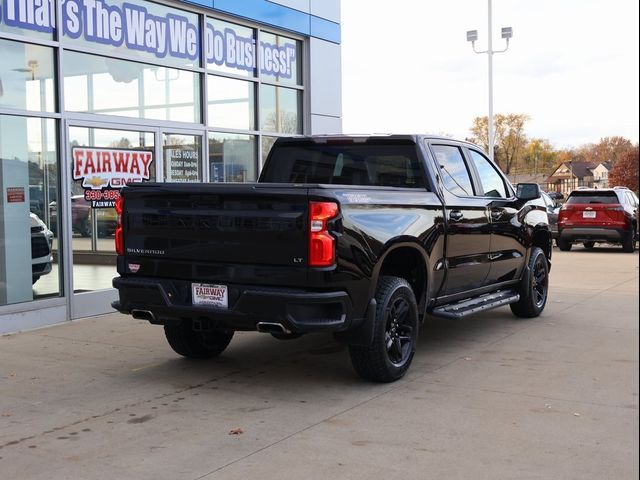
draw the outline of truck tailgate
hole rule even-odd
[[[124,201],[124,243],[126,256],[152,257],[158,260],[175,261],[187,261],[202,265],[209,263],[290,266],[305,266],[308,257],[307,230],[308,188],[294,186],[280,187],[245,184],[147,184],[126,187],[123,191]]]

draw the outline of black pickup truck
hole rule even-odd
[[[353,367],[362,377],[376,381],[392,381],[404,376],[413,358],[420,325],[429,314],[453,319],[508,304],[518,317],[537,317],[546,305],[552,247],[547,217],[537,184],[519,184],[517,192],[494,164],[474,144],[421,134],[382,136],[316,136],[279,139],[272,148],[257,184],[194,184],[146,183],[124,187],[116,207],[120,217],[116,232],[118,276],[112,281],[120,296],[112,306],[119,311],[164,327],[168,342],[176,352],[187,357],[206,358],[218,355],[227,347],[235,331],[260,331],[284,340],[313,332],[333,332],[338,341],[348,344]]]

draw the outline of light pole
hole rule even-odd
[[[467,41],[470,41],[474,52],[480,54],[488,53],[488,77],[489,99],[488,128],[488,143],[489,155],[492,161],[494,158],[494,130],[493,107],[493,55],[497,53],[507,52],[509,45],[509,41],[513,35],[513,31],[511,27],[503,27],[501,30],[501,37],[506,39],[506,47],[501,50],[493,50],[492,43],[492,0],[488,0],[488,48],[484,51],[477,51],[475,47],[475,42],[478,38],[478,34],[477,30],[466,31]]]

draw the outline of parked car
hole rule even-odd
[[[30,213],[31,246],[32,266],[32,284],[35,284],[40,277],[51,272],[53,259],[52,252],[53,233],[49,230],[44,222],[34,213]]]
[[[560,192],[543,192],[545,193],[553,200],[557,201],[560,200],[564,199],[564,195]]]
[[[541,192],[541,197],[544,203],[545,208],[546,208],[549,221],[549,228],[552,234],[552,238],[556,239],[558,235],[558,228],[557,224],[559,213],[561,207],[550,195],[545,192]]]
[[[605,242],[622,244],[624,252],[634,253],[637,234],[636,216],[638,208],[638,198],[632,191],[626,188],[617,187],[609,189],[581,189],[572,191],[560,211],[558,221],[558,233],[557,244],[560,250],[567,251],[571,249],[573,243],[582,242],[585,248],[589,249],[593,248],[596,242]]]
[[[114,208],[104,208],[92,209],[90,202],[85,199],[83,195],[74,195],[71,197],[72,217],[72,229],[74,233],[77,233],[84,237],[90,237],[92,230],[92,215],[95,214],[97,219],[98,233],[99,237],[110,236],[115,232],[116,222],[116,213]],[[57,225],[57,205],[55,201],[50,203],[50,221],[52,230],[56,231]]]
[[[84,237],[89,237],[91,234],[91,205],[85,200],[83,195],[74,195],[71,197],[72,219],[72,228],[73,232],[77,233]],[[57,218],[58,214],[57,209],[57,202],[55,200],[49,204],[51,230],[57,233]]]

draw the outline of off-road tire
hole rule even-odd
[[[405,279],[399,277],[383,276],[378,282],[375,298],[377,303],[374,324],[373,342],[370,346],[349,345],[349,352],[354,369],[364,379],[379,382],[391,382],[402,378],[408,369],[414,356],[418,333],[418,310],[414,293],[410,285]]]
[[[188,358],[204,359],[216,356],[223,352],[229,344],[235,331],[229,330],[217,330],[205,332],[201,332],[193,330],[191,321],[184,321],[179,325],[165,325],[164,329],[167,340],[172,349],[177,353]]]
[[[523,278],[520,288],[520,299],[518,302],[509,304],[513,314],[519,317],[526,318],[533,318],[539,316],[544,309],[548,298],[549,274],[547,259],[543,251],[537,247],[533,247],[528,264],[530,274]]]
[[[556,241],[556,243],[558,247],[561,251],[570,251],[572,246],[572,244],[570,241],[564,240],[558,237]]]

